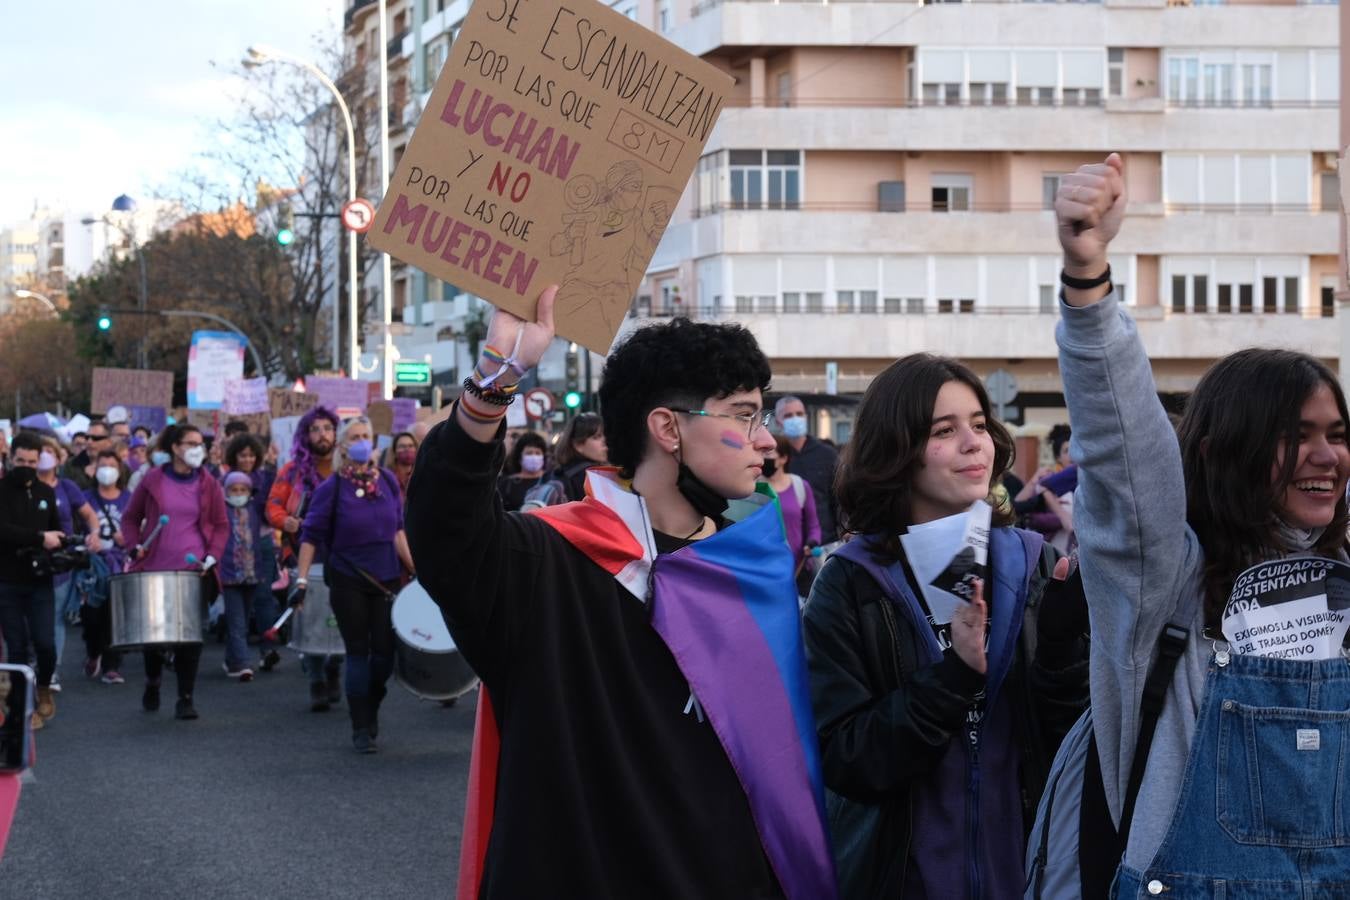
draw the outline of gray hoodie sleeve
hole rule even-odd
[[[1092,627],[1091,675],[1093,714],[1109,807],[1118,820],[1138,732],[1138,711],[1142,691],[1159,634],[1176,609],[1181,591],[1192,590],[1199,565],[1198,543],[1187,524],[1182,464],[1176,435],[1158,399],[1148,359],[1134,325],[1113,294],[1093,306],[1078,309],[1062,304],[1057,334],[1060,367],[1073,431],[1070,445],[1080,475],[1074,501],[1074,518]]]

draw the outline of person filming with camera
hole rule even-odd
[[[30,641],[37,654],[37,703],[31,727],[39,729],[56,713],[51,684],[56,662],[53,577],[49,567],[34,567],[35,558],[43,551],[58,551],[63,545],[64,535],[58,512],[54,489],[38,479],[37,466],[44,444],[34,433],[21,432],[12,441],[9,470],[0,484],[0,629],[3,633],[6,662],[26,662]]]

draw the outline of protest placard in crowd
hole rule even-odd
[[[310,392],[303,392],[282,388],[268,388],[269,412],[272,418],[279,418],[302,415],[320,402],[317,394]]]
[[[225,397],[225,386],[228,381],[242,379],[245,348],[244,342],[240,336],[231,332],[197,331],[193,334],[188,363],[187,406],[192,409],[212,410],[221,408]]]
[[[221,411],[232,414],[270,413],[267,379],[262,376],[250,379],[233,379],[226,382]]]
[[[92,373],[90,413],[103,416],[112,406],[155,406],[166,408],[172,405],[173,373],[168,371],[96,367]]]

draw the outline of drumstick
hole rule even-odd
[[[162,529],[169,521],[170,517],[166,514],[162,514],[159,518],[158,523],[152,530],[143,542],[139,543],[136,548],[138,554],[143,553],[154,541]]]
[[[278,631],[291,616],[294,611],[295,607],[288,607],[273,625],[263,633],[263,637],[270,642],[276,639]]]

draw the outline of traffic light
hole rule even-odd
[[[96,324],[99,331],[104,332],[110,331],[112,324],[112,319],[107,310],[100,310],[99,316],[96,320]]]
[[[579,356],[576,344],[572,344],[566,356],[565,367],[565,375],[566,389],[570,394],[579,390]]]
[[[582,397],[579,391],[571,390],[564,395],[564,404],[570,410],[575,410],[581,405]]]
[[[295,240],[294,223],[294,213],[290,204],[281,204],[278,208],[278,226],[275,238],[277,243],[281,246],[289,246]]]

